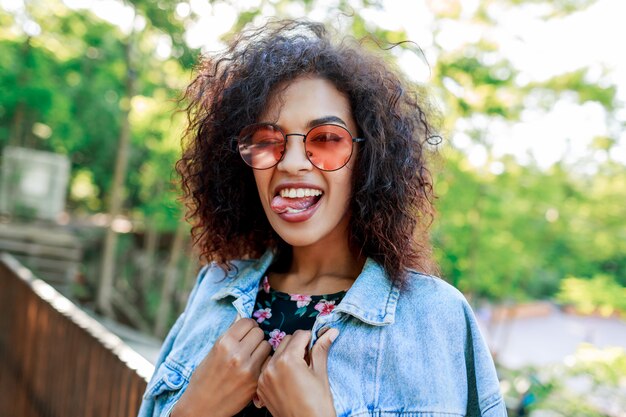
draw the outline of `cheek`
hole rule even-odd
[[[344,212],[348,207],[351,195],[352,187],[352,171],[351,167],[347,166],[336,172],[334,176],[329,181],[332,188],[335,204],[340,205]]]

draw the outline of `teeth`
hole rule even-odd
[[[299,198],[313,196],[319,196],[324,193],[320,190],[315,189],[297,188],[299,189],[291,188],[285,188],[280,191],[280,196],[284,198]]]

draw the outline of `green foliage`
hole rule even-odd
[[[614,85],[602,86],[597,83],[587,81],[589,70],[585,68],[572,72],[559,75],[541,83],[530,83],[525,90],[529,92],[541,89],[546,93],[550,93],[575,92],[580,102],[595,101],[603,105],[609,112],[615,108],[615,102],[616,88]]]
[[[560,284],[560,288],[556,298],[561,302],[573,305],[580,313],[588,314],[596,311],[603,315],[609,316],[616,312],[626,318],[626,287],[622,286],[612,277],[608,275],[597,275],[589,279],[572,277],[568,277],[562,280]]]
[[[72,11],[59,3],[52,2],[30,13],[42,28],[42,35],[31,38],[0,31],[0,54],[6,58],[0,66],[0,148],[9,144],[59,152],[69,156],[72,163],[71,190],[83,190],[69,193],[69,208],[75,212],[92,213],[106,209],[121,125],[122,111],[129,103],[126,93],[126,75],[125,36],[115,26],[98,19],[87,11]],[[162,204],[154,220],[166,230],[173,229],[180,214],[174,191],[169,185],[178,151],[178,140],[172,138],[180,132],[180,126],[172,126],[172,114],[175,106],[173,90],[180,90],[186,75],[179,59],[163,60],[153,56],[155,39],[163,32],[145,29],[134,50],[143,57],[136,56],[139,92],[160,105],[141,106],[142,100],[132,100],[139,103],[131,112],[136,121],[132,126],[133,144],[127,193],[127,210],[150,218],[157,204]],[[45,127],[44,131],[50,132],[47,137],[38,137],[32,127],[36,123]],[[1,20],[12,20],[10,15],[0,11]],[[182,22],[170,24],[182,30]],[[153,194],[157,189],[161,191],[157,200]],[[160,19],[155,26],[166,27]]]
[[[178,17],[175,12],[177,6],[179,2],[161,0],[155,3],[149,0],[131,0],[130,2],[138,13],[145,17],[149,25],[158,33],[169,37],[172,43],[172,54],[183,67],[189,69],[195,64],[197,53],[189,48],[184,40],[185,26],[185,19]]]
[[[120,114],[118,101],[123,86],[119,70],[123,52],[120,41],[115,39],[116,28],[79,13],[57,15],[42,22],[52,33],[48,42],[41,39],[22,38],[0,41],[0,53],[7,58],[6,65],[0,65],[0,88],[8,93],[0,95],[0,107],[8,109],[0,120],[0,125],[11,129],[11,134],[0,138],[0,147],[8,143],[59,152],[70,156],[73,167],[90,167],[101,199],[108,190],[111,168],[118,134]],[[50,137],[39,138],[34,135],[31,126],[35,123],[41,123],[50,128]],[[85,34],[77,43],[74,32]]]
[[[505,119],[516,119],[523,108],[523,94],[513,82],[516,72],[511,63],[503,58],[493,63],[489,62],[494,58],[494,46],[482,40],[474,45],[470,45],[465,49],[461,51],[442,52],[442,58],[438,62],[436,68],[436,79],[442,83],[441,87],[447,90],[446,101],[446,107],[451,110],[448,119],[449,124],[460,117],[466,117],[478,113],[483,113],[489,116],[499,116]]]
[[[623,203],[626,199],[626,167],[611,164],[611,169],[590,178],[578,177],[558,165],[547,171],[542,171],[532,166],[520,166],[509,160],[505,160],[500,174],[472,167],[460,152],[448,149],[446,153],[446,162],[436,177],[435,188],[439,196],[437,205],[439,213],[433,232],[436,254],[445,277],[463,291],[492,299],[521,299],[550,297],[558,292],[560,279],[569,275],[588,276],[607,274],[616,280],[624,276],[624,254],[626,250],[626,226],[623,221]]]

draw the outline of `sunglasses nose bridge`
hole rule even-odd
[[[292,171],[298,171],[302,169],[310,169],[312,165],[306,154],[305,141],[306,135],[294,133],[284,135],[285,139],[283,151],[281,158],[278,164],[281,169]],[[288,138],[291,136],[298,136],[302,138],[302,141],[300,145],[295,144],[301,142],[297,140],[289,144]]]
[[[286,134],[284,135],[287,140],[289,137],[290,136],[298,136],[302,137],[303,143],[305,140],[306,136],[305,134],[291,133],[290,134]]]
[[[290,140],[288,140],[290,136],[300,136],[304,145],[304,148],[306,148],[306,135],[304,134],[295,133],[291,133],[289,134],[285,134],[283,135],[285,139],[284,144],[284,153],[286,153],[289,141]]]

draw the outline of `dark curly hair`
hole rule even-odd
[[[346,38],[336,43],[322,24],[305,21],[271,21],[260,29],[246,30],[237,35],[221,53],[203,57],[198,65],[196,75],[184,94],[189,124],[183,142],[183,155],[175,166],[182,179],[183,198],[187,206],[187,219],[192,222],[192,235],[206,261],[215,261],[226,271],[231,267],[230,260],[260,256],[268,247],[289,250],[288,246],[272,229],[261,205],[251,169],[246,166],[237,152],[236,137],[242,128],[257,121],[276,85],[304,75],[312,74],[327,79],[348,96],[360,136],[367,139],[360,148],[353,174],[351,204],[351,244],[361,253],[374,259],[384,267],[390,277],[403,283],[408,268],[428,273],[435,272],[428,232],[434,214],[432,179],[426,164],[427,146],[434,134],[426,116],[424,102],[385,61],[356,41]]]

